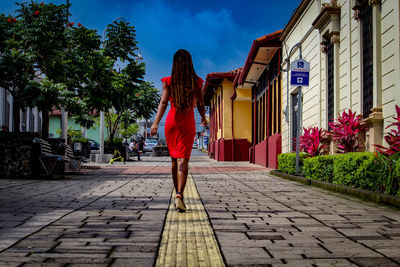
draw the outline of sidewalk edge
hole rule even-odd
[[[314,186],[336,192],[350,195],[355,196],[362,199],[371,201],[377,203],[381,203],[390,205],[395,207],[400,208],[400,198],[394,196],[383,194],[373,192],[368,190],[349,187],[343,185],[339,185],[327,182],[310,179],[301,176],[297,176],[280,172],[276,170],[271,170],[270,174],[278,177],[312,186]]]

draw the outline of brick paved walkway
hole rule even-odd
[[[264,168],[246,163],[224,163],[212,161],[204,156],[191,158],[191,173],[215,234],[225,263],[229,266],[248,265],[337,266],[400,266],[400,210],[390,208],[271,177]],[[97,170],[89,170],[85,175],[71,176],[61,180],[0,180],[0,266],[65,266],[82,265],[111,266],[154,266],[171,197],[172,184],[169,172],[170,159],[145,157],[142,162],[131,162],[126,165],[117,164]],[[184,227],[191,232],[196,225],[196,220],[191,220],[195,223]],[[165,253],[167,257],[177,257],[172,253]],[[164,229],[170,229],[172,224],[167,224]],[[183,250],[191,245],[186,243],[187,247],[180,245]],[[201,264],[194,261],[189,266]],[[189,211],[191,202],[187,201]]]

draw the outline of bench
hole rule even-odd
[[[60,146],[62,146],[64,150],[64,154],[63,159],[66,164],[67,169],[71,170],[72,171],[78,171],[81,169],[83,161],[82,157],[76,156],[74,154],[72,149],[70,145],[61,143]]]
[[[33,138],[33,151],[34,149],[33,155],[36,159],[37,157],[40,164],[40,169],[45,172],[46,175],[53,178],[55,174],[61,174],[64,170],[64,164],[65,160],[62,155],[58,155],[53,153],[51,146],[48,141],[40,138]]]

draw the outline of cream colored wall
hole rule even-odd
[[[234,102],[234,139],[242,139],[246,138],[251,143],[251,135],[252,131],[251,127],[252,123],[251,124],[252,119],[251,98],[251,88],[245,89],[236,89],[237,95],[236,99]]]
[[[388,0],[383,0],[381,7],[381,41],[382,81],[381,90],[382,88],[382,104],[384,123],[384,128],[388,126],[393,121],[392,117],[395,116],[395,105],[400,105],[400,25],[400,1]],[[389,128],[385,131],[388,132]]]
[[[286,58],[287,51],[296,43],[302,40],[303,58],[311,63],[310,78],[310,87],[303,87],[303,127],[317,126],[327,129],[326,59],[326,55],[321,52],[320,45],[322,38],[318,30],[309,31],[308,28],[320,12],[321,7],[317,0],[311,2],[306,10],[284,41],[283,50],[283,57]],[[374,96],[374,102],[383,108],[384,127],[390,124],[395,113],[395,105],[400,105],[400,13],[400,1],[390,0],[382,0],[381,5],[378,9],[378,39],[378,60],[376,77],[377,85],[377,91]],[[335,59],[337,63],[337,69],[335,98],[335,119],[339,112],[350,109],[360,115],[361,111],[361,71],[362,73],[361,62],[360,24],[353,18],[354,12],[352,8],[354,0],[341,0],[337,2],[341,8],[340,21],[340,41]],[[289,144],[290,132],[289,125],[285,121],[284,115],[282,115],[282,152],[289,152]],[[286,72],[282,72],[282,106],[285,110],[287,100],[286,87]],[[298,56],[298,50],[291,58],[292,63]],[[290,93],[296,88],[290,88]],[[382,99],[379,104],[378,98]]]
[[[378,46],[378,60],[377,73],[373,73],[377,78],[377,92],[374,96],[374,103],[379,102],[373,106],[381,106],[383,111],[384,124],[384,128],[390,124],[395,113],[395,104],[400,105],[400,50],[399,46],[400,40],[399,1],[383,0],[380,7],[378,5],[378,21],[374,21],[378,26],[378,42],[373,44]],[[361,112],[362,86],[361,81],[361,62],[360,23],[353,18],[352,4],[352,0],[343,0],[339,2],[341,9],[340,53],[340,66],[339,70],[340,76],[340,112],[350,108],[360,114]],[[376,100],[380,98],[380,101]]]
[[[283,48],[283,59],[285,59],[292,46],[299,42],[302,42],[302,58],[309,62],[310,62],[310,80],[309,87],[303,87],[302,92],[303,90],[303,127],[320,126],[321,116],[321,108],[320,81],[321,77],[320,56],[320,38],[318,30],[311,30],[312,26],[312,23],[319,13],[320,9],[320,4],[316,1],[312,1],[299,20],[288,35],[284,41]],[[289,124],[285,122],[285,117],[282,113],[282,153],[289,152],[290,148],[290,131]],[[285,110],[287,103],[287,72],[282,72],[282,110]],[[297,89],[294,87],[289,87],[289,102],[288,107],[291,113],[290,106],[291,97],[290,93]],[[298,50],[291,56],[290,61],[292,62],[296,59],[298,59],[299,51]],[[283,65],[283,69],[288,66]]]

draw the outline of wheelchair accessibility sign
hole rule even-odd
[[[291,80],[290,85],[293,86],[304,86],[308,87],[309,85],[309,81],[310,63],[304,60],[300,59],[293,62],[292,61],[291,68]]]

